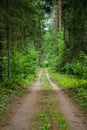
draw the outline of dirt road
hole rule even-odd
[[[15,111],[13,116],[11,120],[9,121],[8,119],[8,125],[4,126],[6,127],[0,128],[0,130],[31,130],[32,128],[31,129],[32,125],[32,121],[34,114],[34,105],[36,102],[38,93],[40,89],[40,84],[41,72],[40,72],[38,77],[36,83],[31,86],[31,88],[29,88],[29,91],[25,97],[22,97],[24,98],[20,100],[22,100],[18,108],[15,108],[14,111]]]
[[[36,83],[34,83],[31,87],[30,89],[29,87],[28,93],[22,98],[20,103],[19,104],[18,108],[16,107],[12,110],[14,111],[11,119],[9,120],[8,118],[8,122],[7,126],[6,124],[2,127],[0,127],[0,130],[32,130],[32,125],[35,114],[35,105],[37,104],[40,92],[40,90],[41,82],[40,84],[41,74],[43,72],[40,72],[38,77]],[[68,124],[71,129],[72,130],[87,130],[86,123],[85,119],[84,119],[82,111],[81,112],[78,108],[64,92],[54,83],[53,82],[50,78],[47,71],[46,70],[46,75],[48,80],[50,83],[52,87],[52,89],[55,93],[55,100],[57,100],[59,108],[62,113]],[[54,128],[53,130],[55,130]]]
[[[60,89],[58,85],[55,84],[50,78],[47,71],[46,70],[46,75],[52,87],[53,91],[55,91],[55,95],[56,99],[57,100],[59,104],[59,108],[67,122],[71,129],[72,130],[87,130],[87,122],[86,118],[85,118],[83,113],[73,101]]]

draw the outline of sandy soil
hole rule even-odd
[[[21,98],[21,101],[18,101],[18,105],[17,103],[14,108],[13,107],[10,113],[9,112],[10,118],[8,116],[8,123],[5,122],[3,126],[0,127],[0,130],[32,130],[32,125],[36,112],[41,106],[41,104],[38,104],[38,100],[41,101],[40,89],[41,83],[40,84],[41,74],[43,72],[40,72],[36,82],[30,87],[26,95]],[[52,89],[55,94],[55,98],[58,103],[58,107],[64,116],[65,119],[71,129],[72,130],[87,130],[87,125],[86,118],[85,118],[83,113],[75,103],[55,84],[50,78],[47,71],[46,70],[46,74],[47,78],[50,83],[52,87]],[[56,130],[53,124],[53,130]],[[43,96],[45,96],[44,94]]]
[[[73,130],[87,130],[87,121],[86,117],[85,117],[83,112],[82,111],[78,106],[78,105],[73,102],[68,95],[65,94],[64,91],[61,90],[59,86],[54,83],[50,78],[47,71],[46,70],[46,75],[52,87],[53,91],[55,91],[55,95],[56,99],[57,100],[59,104],[59,108],[63,115],[69,125],[69,127]]]

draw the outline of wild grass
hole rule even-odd
[[[71,95],[82,107],[83,108],[86,110],[87,108],[87,80],[85,79],[78,78],[71,75],[62,74],[58,73],[51,73],[50,71],[50,75],[53,81],[54,81],[63,89],[68,90]]]

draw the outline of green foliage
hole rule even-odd
[[[44,61],[44,67],[48,67],[49,65],[48,66],[48,61],[46,61],[48,60]]]
[[[13,64],[13,70],[12,71],[15,78],[15,75],[18,75],[22,77],[22,78],[26,78],[29,74],[35,74],[35,72],[37,68],[37,61],[38,63],[37,56],[37,52],[34,50],[30,50],[25,53],[24,54],[22,53],[15,52],[15,54]]]
[[[55,110],[51,110],[51,115],[53,119],[57,124],[58,125],[59,123],[59,126],[60,130],[67,130],[68,129],[65,121],[62,115],[60,114],[62,113],[60,113]]]
[[[46,33],[44,37],[45,41],[44,45],[43,46],[44,48],[45,58],[48,62],[50,68],[54,71],[57,71],[55,70],[59,71],[63,71],[64,70],[64,66],[66,62],[66,49],[63,36],[64,36],[63,30],[58,32],[58,56],[56,56],[56,50],[55,35],[55,30],[53,30],[54,24],[55,23],[52,23],[52,27],[50,28],[48,33]]]
[[[59,73],[50,73],[52,79],[59,85],[60,85],[60,87],[64,89],[69,91],[72,96],[73,97],[74,97],[76,101],[78,101],[81,106],[85,109],[87,109],[87,80],[86,79],[82,79],[75,77],[74,77],[71,75],[59,74],[61,73],[57,74]]]
[[[49,28],[46,33],[44,38],[45,44],[44,51],[45,49],[45,59],[48,60],[50,68],[54,71],[66,72],[66,73],[75,75],[79,77],[82,77],[87,78],[87,58],[86,53],[87,55],[86,42],[86,33],[87,31],[86,20],[85,18],[87,14],[86,10],[87,6],[86,8],[87,5],[85,0],[82,2],[81,0],[78,2],[70,0],[67,0],[67,2],[63,1],[61,1],[62,17],[63,29],[60,30],[62,30],[61,32],[58,28],[58,39],[56,39],[55,34],[55,24],[53,20],[54,18],[54,13],[51,14],[49,20],[50,18]],[[58,56],[55,55],[57,55],[56,52],[57,47],[56,46],[56,40],[58,40]],[[80,19],[78,18],[80,13],[81,13]],[[57,14],[56,10],[55,11]],[[57,28],[56,29],[57,31]]]
[[[19,75],[23,77],[24,78],[26,78],[28,74],[33,73],[31,74],[35,73],[37,61],[39,65],[39,63],[37,60],[41,56],[36,54],[41,51],[42,43],[43,40],[42,37],[45,32],[44,29],[44,20],[43,22],[45,12],[43,8],[40,0],[33,1],[25,0],[21,1],[21,0],[16,1],[12,0],[12,1],[7,0],[6,2],[2,1],[0,1],[0,17],[1,15],[0,24],[0,28],[1,26],[0,33],[0,69],[1,73],[0,76],[1,80],[7,80],[7,78],[12,79]],[[8,34],[8,39],[7,37]],[[8,45],[8,50],[7,48]],[[10,75],[12,76],[9,76]]]
[[[11,67],[12,65],[11,70],[11,80],[18,80],[16,79],[20,80],[22,78],[26,78],[28,75],[35,74],[37,69],[38,61],[38,54],[36,50],[32,49],[30,50],[29,50],[23,53],[21,51],[21,53],[15,50],[14,53],[13,57],[12,58]],[[7,60],[8,59],[4,59],[3,64],[4,62],[3,67],[3,72],[4,72],[3,76],[4,80],[8,81],[6,80],[8,80],[8,72],[7,67],[8,69]]]
[[[47,111],[40,111],[37,116],[37,119],[35,120],[39,120],[39,118],[41,123],[40,126],[40,130],[49,130],[50,126],[49,118],[48,113]]]
[[[57,66],[56,64],[57,69],[56,67],[57,71],[63,71],[64,70],[64,66],[66,62],[66,49],[63,37],[64,36],[63,31],[60,31],[58,34],[58,51],[57,64],[56,62]]]
[[[77,76],[81,78],[81,77],[86,78],[87,78],[87,57],[85,53],[81,52],[80,55],[80,59],[78,60],[74,60],[70,63],[72,64],[68,63],[65,65],[65,69],[68,74],[72,74]]]
[[[54,80],[55,81],[61,86],[66,89],[69,88],[83,87],[85,88],[87,85],[87,80],[85,79],[80,79],[76,77],[73,77],[73,75],[69,75],[57,73],[51,73],[51,75]]]
[[[68,130],[68,128],[63,117],[62,116],[57,110],[54,109],[52,110],[47,111],[49,110],[43,110],[39,111],[36,117],[35,118],[35,123],[34,121],[33,125],[37,125],[35,124],[39,122],[40,124],[39,123],[40,127],[39,125],[40,130],[49,130],[51,128],[51,124],[50,120],[54,122],[51,123],[56,123],[57,124],[57,128],[60,130]],[[33,130],[35,130],[34,128]],[[36,128],[37,130],[37,127]]]

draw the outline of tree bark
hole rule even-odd
[[[10,41],[9,37],[10,33],[9,24],[9,0],[6,0],[6,28],[7,40],[7,44],[8,58],[8,78],[10,81],[11,77],[11,64],[10,59],[11,61],[10,56]]]
[[[1,32],[0,35],[0,81],[4,80],[3,79],[3,69],[2,64],[3,58],[2,60],[3,56],[2,58],[3,54],[2,53],[3,49],[2,36]]]
[[[59,10],[58,3],[57,1],[56,6],[55,19],[55,30],[56,42],[56,56],[58,56],[58,36],[59,24]]]

